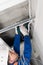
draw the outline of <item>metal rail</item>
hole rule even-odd
[[[15,28],[16,27],[21,25],[27,23],[31,24],[33,19],[36,17],[31,17],[33,18],[26,19],[22,21],[17,22],[11,25],[0,30],[0,34],[4,33],[5,32]]]

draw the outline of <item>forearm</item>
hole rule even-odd
[[[19,56],[20,54],[20,35],[18,34],[16,34],[14,39],[14,43],[13,46],[16,53],[18,53]]]
[[[30,39],[29,35],[25,35],[27,36],[24,36],[24,57],[28,59],[30,61],[31,56],[32,52],[31,42]]]

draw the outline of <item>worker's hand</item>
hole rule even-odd
[[[8,63],[9,62],[11,64],[17,60],[18,58],[18,54],[15,54],[17,53],[13,51],[9,51]]]
[[[23,25],[19,27],[21,28],[20,29],[21,33],[25,36],[25,35],[29,35],[28,31]]]

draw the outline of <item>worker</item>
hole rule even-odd
[[[31,43],[29,33],[26,28],[22,25],[19,27],[20,29],[20,31],[23,35],[24,37],[23,41],[24,39],[24,49],[23,54],[24,55],[20,56],[20,34],[18,34],[17,29],[17,28],[15,28],[16,32],[15,38],[14,41],[14,45],[13,46],[14,50],[10,51],[9,52],[9,60],[8,58],[9,65],[30,65],[30,62],[32,51]]]

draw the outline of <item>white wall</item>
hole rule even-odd
[[[43,0],[38,0],[37,11],[36,12],[36,16],[34,28],[34,43],[35,47],[38,52],[36,53],[39,53],[43,63]]]

